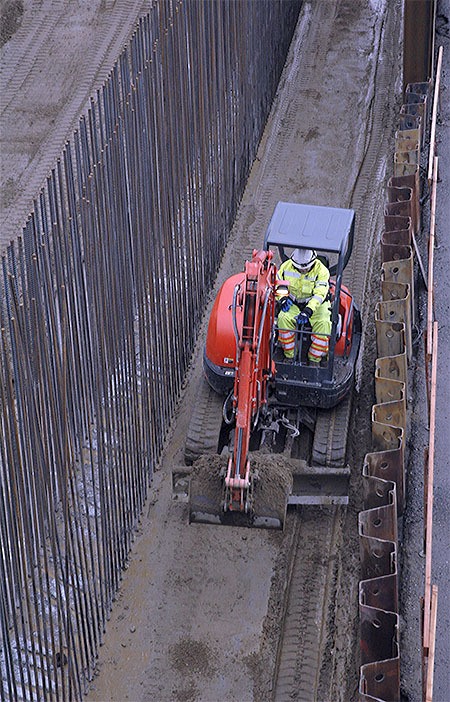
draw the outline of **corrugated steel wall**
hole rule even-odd
[[[0,476],[1,483],[0,620],[3,641],[0,652],[2,699],[81,699],[94,670],[96,656],[138,522],[179,394],[203,311],[275,93],[301,4],[298,0],[190,1],[167,0],[153,3],[100,91],[53,169],[18,240],[9,247],[2,261]]]
[[[375,391],[377,404],[372,407],[372,434],[373,452],[366,454],[363,469],[364,509],[359,515],[359,528],[362,578],[359,589],[361,660],[359,691],[361,702],[399,702],[401,698],[399,610],[399,550],[397,521],[405,509],[405,489],[406,447],[409,428],[407,406],[409,365],[413,354],[412,339],[417,305],[414,293],[415,272],[414,267],[415,243],[421,231],[421,196],[420,159],[428,123],[428,107],[430,86],[428,82],[407,85],[395,138],[393,173],[387,184],[383,231],[381,238],[382,265],[381,278],[381,301],[376,305],[375,320],[378,357],[375,366]]]

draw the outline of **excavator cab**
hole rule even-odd
[[[185,446],[185,461],[192,469],[174,472],[173,489],[177,493],[177,485],[188,485],[189,521],[282,529],[288,504],[347,504],[349,470],[345,464],[347,435],[355,368],[361,337],[361,317],[351,293],[341,280],[352,250],[355,216],[353,210],[279,202],[269,223],[261,251],[255,250],[243,270],[227,279],[218,293],[210,316],[203,358],[204,378],[193,410]],[[327,362],[311,366],[305,361],[312,331],[302,327],[297,329],[294,359],[285,359],[278,340],[277,317],[277,267],[297,248],[314,249],[330,269],[331,334]]]
[[[311,328],[299,327],[296,331],[294,362],[286,361],[274,334],[273,355],[277,370],[275,381],[275,396],[281,404],[329,409],[340,403],[352,387],[355,364],[361,337],[361,321],[359,311],[348,289],[342,282],[343,272],[350,257],[353,245],[355,214],[353,210],[338,208],[279,202],[275,209],[264,238],[264,250],[276,250],[280,261],[284,262],[296,248],[314,249],[330,271],[330,289],[331,329],[328,356],[320,365],[310,366],[307,362],[307,352],[311,339]]]

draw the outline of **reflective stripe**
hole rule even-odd
[[[295,342],[291,342],[293,343],[283,343],[282,346],[284,351],[288,351],[293,350],[295,346]]]
[[[280,328],[279,333],[279,339],[282,340],[288,340],[295,339],[295,333],[294,333],[290,330],[281,330]]]
[[[295,334],[290,330],[279,330],[279,341],[284,353],[286,354],[293,351],[295,346]]]
[[[328,345],[329,339],[329,337],[324,335],[319,335],[313,334],[312,337],[312,341],[319,344],[323,344]]]
[[[326,341],[328,344],[328,339],[331,338],[327,335],[329,334],[313,334],[312,337],[314,340],[315,341]]]
[[[311,343],[310,347],[308,351],[308,356],[309,360],[314,361],[319,360],[328,354],[329,346],[329,339],[327,336],[317,335],[313,334],[311,338]]]
[[[318,258],[309,272],[301,272],[295,268],[290,260],[284,261],[278,270],[277,279],[287,281],[290,285],[288,295],[302,311],[307,304],[314,316],[313,328],[327,333],[331,327],[330,318],[330,311],[326,302],[329,289],[329,271]],[[279,326],[292,329],[295,325],[295,317],[298,313],[295,308],[279,317]],[[277,288],[277,301],[285,296]]]
[[[318,351],[314,349],[310,349],[308,352],[308,358],[313,359],[319,359],[324,357],[327,356],[327,352],[319,351]]]

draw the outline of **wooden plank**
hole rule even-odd
[[[434,95],[432,117],[430,140],[430,146],[428,166],[428,182],[431,182],[433,175],[433,167],[435,155],[435,149],[437,113],[439,97],[441,72],[443,52],[443,47],[440,45],[438,55],[438,60],[436,72],[435,86]]]
[[[426,519],[425,550],[425,577],[423,643],[423,647],[428,651],[430,644],[430,617],[432,548],[433,501],[434,461],[435,428],[436,422],[436,394],[437,372],[438,330],[438,323],[434,321],[431,382],[430,407],[429,438],[427,489]]]
[[[430,642],[429,653],[427,662],[426,685],[426,689],[425,702],[432,702],[433,698],[434,669],[435,651],[437,616],[438,594],[438,589],[437,585],[433,585],[432,589],[431,610],[430,633]]]
[[[427,278],[422,260],[415,236],[413,230],[411,233],[412,237],[412,241],[416,258],[418,262],[421,275],[426,290],[428,291],[428,283]]]
[[[427,354],[429,358],[432,352],[433,336],[434,299],[434,292],[433,288],[434,278],[434,257],[435,235],[436,196],[437,181],[438,175],[438,158],[434,157],[435,165],[433,172],[433,179],[431,197],[430,232],[428,246],[428,285],[427,308]]]

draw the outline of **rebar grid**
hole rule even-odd
[[[1,548],[0,553],[1,699],[80,700],[92,679],[97,653],[120,581],[188,365],[203,312],[276,89],[300,7],[298,0],[192,1],[166,0],[152,3],[102,88],[98,91],[39,194],[21,236],[11,244],[2,260],[1,348],[0,497]]]

